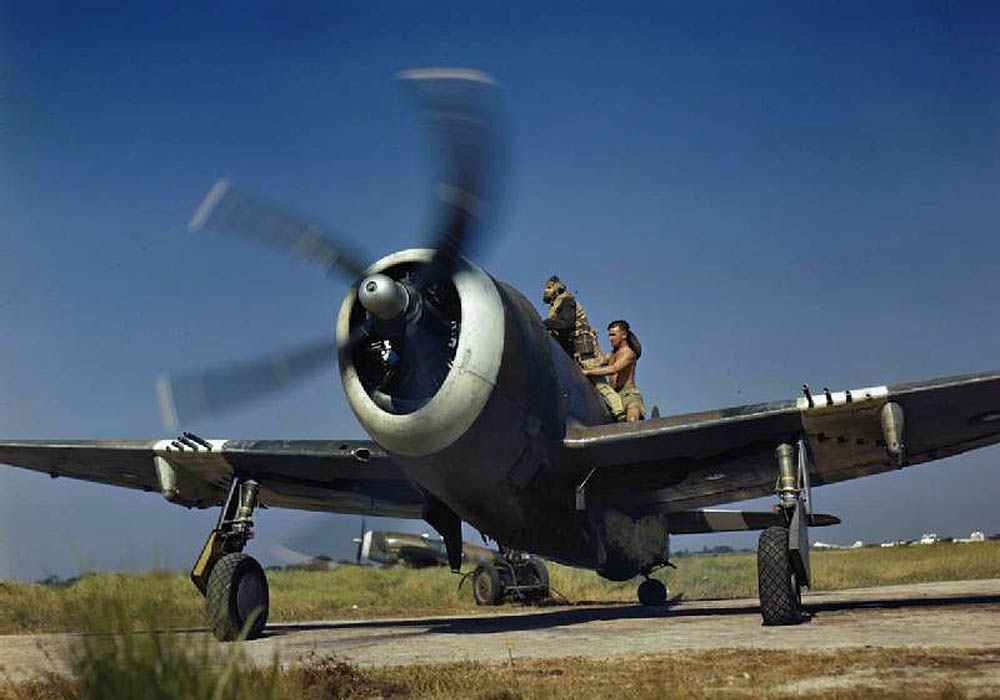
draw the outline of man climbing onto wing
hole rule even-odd
[[[641,394],[635,384],[636,366],[642,350],[638,339],[624,320],[614,320],[608,326],[609,339],[612,347],[612,352],[599,358],[600,366],[593,368],[584,368],[583,373],[590,377],[608,376],[611,380],[610,388],[620,399],[625,411],[625,421],[634,422],[643,419],[645,410]],[[613,413],[615,407],[609,403]]]

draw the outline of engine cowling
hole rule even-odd
[[[346,356],[341,354],[341,377],[348,403],[369,435],[390,452],[403,457],[417,458],[440,452],[463,435],[477,419],[496,384],[504,346],[504,309],[494,281],[477,266],[467,264],[425,290],[417,318],[402,319],[398,330],[376,328]],[[435,252],[429,249],[411,249],[390,254],[373,264],[366,274],[382,274],[404,284],[428,268]],[[342,347],[365,320],[365,313],[354,290],[344,298],[337,321],[337,341]]]
[[[389,451],[412,479],[480,531],[509,546],[540,553],[566,551],[567,541],[580,541],[581,552],[572,555],[577,562],[591,556],[566,510],[572,508],[575,475],[559,458],[566,426],[572,420],[588,425],[609,420],[589,382],[547,332],[531,302],[513,288],[495,280],[471,263],[462,263],[448,280],[419,284],[420,276],[431,260],[434,251],[418,249],[395,253],[375,263],[367,274],[383,274],[428,299],[430,308],[408,308],[406,316],[387,325],[371,319],[354,292],[345,297],[338,319],[338,342],[350,352],[341,351],[341,377],[349,404],[370,437]],[[350,341],[361,333],[362,342]],[[370,324],[370,333],[359,330]]]

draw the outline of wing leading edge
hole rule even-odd
[[[377,515],[420,519],[424,504],[423,494],[411,484],[385,451],[370,441],[297,440],[293,441],[237,440],[204,440],[191,436],[175,440],[29,441],[0,441],[0,463],[71,478],[162,493],[169,501],[189,507],[207,508],[221,503],[234,473],[261,483],[260,502],[267,506],[306,510]]]
[[[1000,442],[1000,371],[886,386],[870,387],[798,399],[647,420],[637,423],[571,428],[564,441],[567,457],[579,466],[582,474],[596,467],[590,486],[622,503],[632,502],[668,512],[707,507],[772,494],[777,476],[775,449],[782,442],[793,443],[802,438],[808,443],[811,460],[810,478],[813,486],[828,484],[930,461]],[[887,450],[882,423],[883,409],[890,403],[900,406],[903,420],[903,453],[898,459]]]

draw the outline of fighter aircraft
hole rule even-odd
[[[242,551],[252,533],[256,506],[425,519],[443,536],[450,566],[457,571],[462,561],[461,523],[466,521],[499,544],[501,564],[523,578],[522,551],[596,572],[614,581],[643,576],[637,595],[643,604],[663,604],[666,588],[650,574],[669,563],[669,535],[760,529],[758,564],[761,611],[764,624],[797,624],[802,618],[800,587],[809,585],[808,527],[837,523],[836,517],[811,512],[810,488],[928,462],[1000,441],[1000,372],[839,391],[810,392],[789,400],[657,418],[630,424],[615,423],[580,370],[546,332],[533,305],[523,295],[463,256],[476,235],[488,229],[497,188],[494,158],[498,150],[497,89],[491,78],[475,71],[427,70],[405,73],[442,155],[437,218],[429,247],[393,252],[368,266],[327,228],[242,192],[227,180],[213,187],[196,213],[191,226],[241,235],[351,281],[336,322],[336,342],[313,343],[282,355],[201,374],[165,378],[158,384],[161,404],[170,424],[185,426],[201,412],[222,410],[288,385],[337,357],[346,401],[372,440],[207,440],[185,431],[173,440],[0,441],[0,462],[53,474],[157,492],[173,503],[202,509],[221,505],[220,516],[192,570],[192,580],[206,598],[212,629],[220,640],[259,636],[266,625],[269,602],[267,579],[259,563]],[[771,494],[778,498],[773,512],[711,511],[703,508]],[[475,582],[488,594],[504,585],[496,565],[478,570]]]

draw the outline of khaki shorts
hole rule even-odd
[[[645,413],[645,408],[641,393],[635,386],[628,387],[619,392],[624,409],[626,413],[632,409],[638,409],[640,419],[644,417]]]

